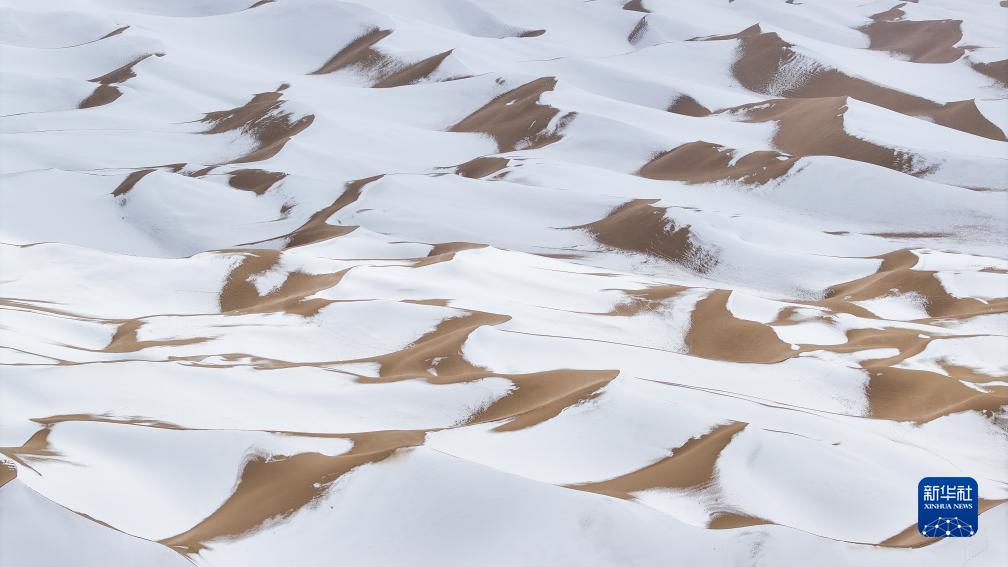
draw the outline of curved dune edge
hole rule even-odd
[[[442,61],[451,54],[452,50],[445,51],[416,62],[408,63],[389,56],[373,47],[394,31],[375,27],[370,29],[353,40],[318,68],[309,74],[316,75],[330,74],[345,69],[352,68],[371,77],[373,88],[389,88],[410,85],[428,77],[438,68]]]
[[[844,129],[844,114],[847,110],[847,96],[813,98],[777,99],[732,108],[720,111],[743,121],[756,123],[773,122],[777,125],[773,140],[774,145],[795,157],[823,155],[839,157],[876,165],[915,175],[925,175],[932,172],[933,168],[912,153],[882,146],[850,135]],[[786,174],[794,160],[781,162],[776,171],[769,172],[774,179]],[[757,182],[765,183],[768,179],[758,177]]]
[[[556,77],[541,77],[498,96],[457,123],[447,129],[452,132],[482,133],[491,136],[496,142],[500,152],[539,148],[558,141],[563,128],[575,115],[571,113],[561,116],[554,127],[549,126],[560,113],[559,109],[539,103],[539,99],[543,93],[554,89],[557,83]]]
[[[619,374],[617,370],[583,370],[561,369],[525,374],[513,374],[494,372],[472,364],[462,355],[462,349],[472,332],[484,326],[497,326],[510,320],[510,316],[468,310],[464,315],[444,320],[432,330],[398,352],[368,358],[340,361],[344,363],[373,362],[379,364],[378,377],[358,376],[357,381],[363,383],[378,383],[421,378],[432,384],[450,384],[468,382],[492,377],[505,378],[515,385],[511,392],[470,416],[466,423],[502,422],[494,431],[514,431],[532,426],[556,416],[565,408],[582,403],[592,397]]]
[[[227,110],[208,112],[201,121],[209,125],[203,134],[217,134],[236,131],[252,138],[256,145],[252,151],[231,161],[231,163],[244,163],[265,160],[277,154],[292,137],[310,126],[314,120],[314,115],[308,115],[295,119],[292,113],[283,111],[282,91],[287,88],[288,84],[283,84],[275,91],[258,93],[242,106]]]
[[[870,42],[869,49],[885,51],[905,56],[908,60],[919,63],[950,63],[956,61],[965,53],[965,49],[956,46],[962,39],[961,20],[936,20],[918,21],[902,19],[906,14],[901,9],[906,3],[901,3],[890,9],[871,16],[872,22],[858,29],[869,37]]]
[[[357,227],[331,225],[326,222],[331,216],[357,200],[367,185],[380,179],[384,176],[378,175],[349,182],[344,186],[344,190],[336,200],[328,206],[312,214],[310,218],[301,226],[287,236],[286,247],[296,247],[344,235]]]
[[[746,428],[748,423],[734,422],[724,425],[720,425],[703,435],[689,440],[682,446],[672,450],[672,455],[648,466],[624,475],[603,481],[567,485],[568,488],[598,493],[625,499],[633,499],[632,493],[639,492],[654,488],[692,488],[708,485],[713,481],[715,464],[720,453],[731,441],[734,436]]]
[[[777,335],[768,325],[736,318],[730,313],[727,307],[728,296],[732,293],[726,290],[718,290],[698,302],[692,314],[690,327],[685,339],[690,354],[706,358],[736,362],[776,363],[790,358],[796,354],[789,344],[780,340]]]
[[[83,109],[106,105],[116,100],[122,95],[122,91],[117,86],[136,76],[133,67],[139,63],[154,55],[161,57],[165,53],[149,53],[135,58],[130,62],[116,69],[98,77],[88,80],[98,84],[94,91],[78,104],[78,108]],[[126,30],[129,26],[125,26],[110,33],[96,41],[116,35]]]
[[[507,168],[510,161],[508,158],[493,156],[479,157],[459,165],[455,169],[455,173],[464,177],[476,179],[482,179],[494,174]]]
[[[715,144],[703,141],[697,141],[684,144],[660,154],[640,168],[638,175],[651,179],[683,181],[690,184],[709,183],[721,181],[733,181],[748,184],[764,184],[787,174],[796,162],[796,158],[784,155],[775,151],[758,151],[749,153],[736,160],[734,150]]]
[[[255,457],[246,462],[234,491],[218,509],[188,531],[160,540],[161,543],[185,554],[198,554],[204,549],[212,547],[212,540],[237,537],[252,532],[269,521],[287,518],[322,495],[343,475],[360,466],[381,461],[389,457],[399,449],[422,445],[426,431],[405,430],[325,435],[349,439],[354,444],[349,452],[334,457],[313,453],[303,453],[283,458],[269,459]]]
[[[849,97],[913,117],[923,117],[941,125],[998,141],[1008,140],[1002,131],[979,112],[972,100],[952,102],[943,104],[888,88],[844,73],[807,58],[794,50],[795,46],[785,41],[775,32],[765,32],[756,24],[736,34],[696,38],[695,41],[738,41],[740,55],[732,67],[732,74],[738,82],[753,92],[780,97],[803,99]],[[800,80],[790,79],[776,80],[784,69],[800,64],[804,68]]]
[[[632,11],[636,11],[640,12],[649,13],[650,11],[645,8],[643,4],[643,0],[630,0],[622,6],[623,10]]]
[[[668,106],[666,110],[673,113],[678,114],[695,117],[703,117],[711,114],[711,110],[707,108],[688,95],[682,94],[674,99],[672,103]]]
[[[0,488],[17,477],[17,469],[15,465],[3,459],[0,463]]]
[[[665,215],[667,209],[653,206],[659,199],[635,199],[615,208],[604,218],[591,223],[566,228],[586,231],[601,244],[619,250],[637,252],[682,265],[699,273],[709,272],[718,262],[716,251],[704,247],[691,232],[689,225],[679,226]]]
[[[319,310],[332,302],[321,298],[307,299],[311,295],[337,285],[348,270],[325,274],[308,274],[298,271],[291,272],[280,286],[265,295],[260,295],[254,284],[250,280],[251,276],[270,270],[279,262],[280,252],[263,249],[238,249],[232,251],[242,253],[243,257],[239,264],[230,272],[220,293],[219,300],[221,312],[235,314],[283,312],[309,317],[317,314]]]
[[[579,2],[537,10],[500,2],[371,3],[179,0],[174,6],[68,2],[65,13],[13,9],[7,45],[39,68],[13,68],[14,87],[1,93],[23,112],[5,116],[14,149],[5,159],[11,260],[1,303],[9,346],[0,347],[17,439],[0,450],[0,486],[24,484],[116,524],[123,533],[173,525],[153,547],[190,563],[379,562],[402,550],[438,563],[480,550],[455,546],[459,527],[511,520],[501,539],[570,556],[572,564],[614,557],[640,563],[677,556],[788,563],[796,554],[905,563],[949,555],[949,545],[905,554],[880,549],[928,547],[912,526],[878,543],[837,540],[847,532],[886,538],[912,517],[912,508],[871,529],[808,519],[824,501],[838,502],[838,517],[854,521],[877,506],[874,488],[909,485],[933,457],[981,480],[981,495],[1001,498],[1005,483],[986,444],[999,451],[1008,395],[998,354],[1008,297],[995,297],[1006,260],[996,249],[1001,200],[995,144],[1006,139],[996,99],[1008,82],[1008,61],[992,61],[990,9],[961,6],[851,6],[728,1],[677,7],[653,1]],[[155,487],[126,482],[107,499],[89,495],[144,471],[120,444],[158,438],[137,427],[190,431],[154,451],[171,462],[222,445],[232,457],[195,464],[195,484]],[[422,538],[398,537],[387,520],[425,518],[451,503],[427,495],[452,493],[449,477],[476,496]],[[806,458],[791,480],[837,486],[842,502],[794,488],[767,455]],[[781,492],[777,513],[741,495],[756,478]],[[896,453],[906,466],[875,478],[857,463]],[[286,437],[252,455],[232,430]],[[222,422],[212,411],[230,389],[248,406]],[[334,425],[283,418],[293,402],[310,414],[331,410]],[[346,453],[333,455],[296,435],[348,439]],[[329,505],[345,496],[383,511],[379,517]],[[317,537],[330,523],[350,526],[354,541]],[[131,29],[130,36],[62,53],[66,43],[103,40]],[[366,493],[377,477],[403,480]],[[913,21],[921,13],[948,14],[948,20]],[[923,197],[902,210],[898,200],[916,191]],[[148,514],[127,508],[153,495]],[[506,545],[490,559],[514,564]],[[572,462],[529,463],[546,454]],[[647,434],[623,448],[621,435]],[[74,428],[79,420],[117,425]],[[983,513],[1006,501],[987,499]]]
[[[870,418],[923,423],[962,411],[977,411],[989,416],[1008,405],[1008,393],[997,389],[983,393],[962,383],[991,381],[989,376],[978,375],[968,368],[945,364],[948,376],[927,371],[896,368],[898,364],[924,350],[929,343],[942,337],[922,337],[919,331],[882,324],[881,328],[850,330],[845,343],[833,345],[792,345],[779,339],[771,326],[791,324],[790,309],[783,309],[775,322],[767,324],[737,318],[726,308],[730,290],[715,290],[696,303],[685,339],[689,354],[709,359],[743,363],[773,364],[813,351],[845,353],[884,348],[896,349],[899,354],[887,358],[863,360],[860,365],[868,374],[867,396]],[[894,289],[917,293],[927,298],[929,314],[944,321],[950,318],[968,318],[976,315],[1008,312],[1008,300],[992,301],[986,304],[973,299],[952,298],[938,284],[931,272],[910,269],[916,262],[916,256],[908,251],[898,251],[884,256],[879,272],[845,288],[863,290],[861,295],[842,294],[832,287],[828,299],[809,303],[827,308],[831,311],[875,319],[874,315],[848,301],[886,297]],[[661,286],[643,290],[623,291],[629,300],[618,305],[611,315],[628,316],[660,308],[663,302],[689,289],[676,286]],[[872,289],[871,284],[882,278],[886,283]],[[914,285],[924,281],[926,286]]]
[[[392,30],[388,30],[376,28],[372,28],[353,40],[325,63],[310,74],[328,74],[352,66],[359,66],[367,68],[373,68],[378,67],[386,63],[384,55],[371,47],[392,33]]]
[[[284,172],[275,172],[258,169],[240,169],[229,172],[229,185],[237,189],[251,192],[257,195],[262,195],[276,184],[285,178],[288,174]]]

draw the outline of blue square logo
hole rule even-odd
[[[978,530],[979,503],[977,482],[971,477],[925,477],[918,484],[918,531],[926,537],[972,537]]]

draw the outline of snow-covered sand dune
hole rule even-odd
[[[1008,559],[1008,172],[1008,7],[997,0],[856,1],[850,0],[170,0],[2,0],[0,10],[0,498],[0,565],[440,565],[806,565],[1003,565]],[[927,539],[916,533],[916,487],[923,476],[972,476],[980,483],[981,530],[971,539]]]

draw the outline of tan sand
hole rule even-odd
[[[326,436],[347,438],[353,441],[353,448],[345,455],[327,456],[316,453],[304,453],[286,457],[267,459],[258,456],[247,462],[232,495],[214,512],[188,531],[164,539],[159,542],[185,554],[195,554],[209,547],[214,539],[233,538],[255,531],[271,520],[284,519],[316,500],[329,489],[337,479],[359,466],[384,460],[401,448],[422,445],[426,431],[380,431]]]
[[[547,129],[552,119],[559,114],[560,110],[539,103],[540,95],[555,88],[556,81],[555,77],[543,77],[520,86],[497,97],[448,129],[453,132],[468,132],[488,134],[495,139],[501,152],[541,147],[560,140],[560,135],[555,131],[548,133]]]
[[[986,63],[971,63],[973,69],[994,79],[1003,86],[1008,87],[1008,59]]]
[[[377,68],[387,64],[388,60],[384,55],[371,47],[392,33],[392,31],[376,28],[372,28],[356,38],[319,68],[312,72],[312,74],[327,74],[351,66],[358,65],[368,68]]]
[[[111,194],[117,197],[125,194],[132,190],[135,185],[147,175],[159,169],[164,169],[175,172],[179,171],[187,164],[181,163],[176,164],[170,164],[158,167],[144,168],[130,173],[126,177],[116,188]]]
[[[502,170],[508,166],[509,162],[509,158],[490,156],[479,157],[457,166],[455,172],[459,175],[470,178],[478,179],[483,178]]]
[[[663,308],[666,300],[673,298],[691,288],[672,284],[654,286],[636,290],[620,290],[628,297],[616,305],[605,315],[622,316],[633,316],[643,313],[658,311]]]
[[[700,273],[706,273],[718,263],[716,253],[703,247],[693,236],[688,225],[681,227],[666,217],[664,208],[653,206],[657,199],[635,199],[616,208],[603,219],[584,225],[568,227],[574,229],[586,230],[599,242],[612,248],[642,253],[676,263]]]
[[[78,104],[78,108],[82,109],[100,106],[108,104],[116,100],[122,95],[122,91],[115,86],[102,84],[95,88],[93,92],[86,97]]]
[[[666,110],[669,112],[688,116],[699,117],[709,116],[712,112],[693,98],[684,94],[678,96],[669,106]]]
[[[629,11],[635,11],[649,13],[647,12],[651,12],[645,8],[643,4],[643,0],[630,0],[623,5],[622,8]]]
[[[280,286],[264,295],[260,295],[254,284],[249,280],[254,275],[269,271],[278,263],[280,255],[278,251],[263,249],[238,249],[230,251],[243,253],[244,257],[228,276],[219,296],[221,313],[237,314],[283,312],[309,317],[314,316],[319,310],[333,302],[322,298],[307,298],[320,291],[336,286],[349,269],[334,273],[318,274],[308,274],[298,271],[291,272]]]
[[[450,242],[434,244],[426,257],[418,260],[414,262],[413,267],[418,268],[452,260],[457,252],[466,250],[484,248],[488,245],[483,244],[464,242]]]
[[[15,465],[7,461],[2,461],[0,464],[0,487],[15,479],[17,476],[17,470]]]
[[[908,115],[926,117],[941,125],[1000,141],[1006,141],[1005,134],[978,111],[972,101],[963,101],[941,104],[847,75],[835,69],[821,65],[801,81],[777,95],[789,98],[825,98],[850,97]],[[732,68],[733,75],[745,87],[755,92],[769,93],[771,84],[782,68],[804,56],[798,54],[791,45],[772,32],[763,33],[758,24],[736,34],[695,39],[699,41],[738,40],[741,54]]]
[[[892,52],[904,56],[910,61],[922,63],[948,63],[958,60],[966,50],[954,46],[962,40],[961,20],[932,20],[922,21],[904,20],[905,13],[900,8],[906,4],[900,4],[870,17],[873,22],[858,29],[870,37],[869,49]]]
[[[642,166],[638,173],[644,178],[681,181],[688,183],[709,183],[719,181],[736,181],[748,184],[763,184],[788,173],[797,159],[774,151],[758,151],[747,154],[732,163],[736,150],[703,141],[697,141],[684,144],[660,154]]]
[[[389,88],[409,85],[414,84],[425,78],[429,77],[438,67],[452,52],[452,49],[432,56],[415,63],[403,65],[401,68],[377,81],[372,86],[375,88]]]
[[[276,91],[255,94],[251,100],[242,106],[227,110],[207,113],[201,121],[211,126],[202,133],[213,134],[235,131],[251,136],[256,141],[256,148],[251,152],[232,161],[232,163],[241,163],[264,160],[277,154],[292,137],[310,126],[314,119],[313,114],[294,119],[291,113],[282,111],[282,91],[287,85],[283,85]]]
[[[692,315],[690,328],[685,339],[690,354],[710,359],[738,362],[763,363],[777,363],[796,355],[788,343],[781,341],[771,327],[757,322],[735,318],[727,308],[727,301],[731,293],[729,290],[717,290],[697,303]]]
[[[144,323],[141,319],[124,320],[117,328],[109,344],[105,347],[104,352],[117,353],[136,352],[148,348],[168,346],[179,346],[202,343],[210,339],[201,337],[184,339],[152,340],[142,341],[138,339],[138,332]]]
[[[262,195],[275,184],[287,176],[285,172],[274,172],[258,169],[241,169],[230,172],[229,185],[234,188],[255,193],[257,195]]]
[[[712,484],[715,464],[722,450],[729,444],[733,437],[744,429],[749,424],[738,422],[733,422],[729,424],[716,427],[704,435],[691,439],[679,448],[673,449],[671,455],[651,465],[624,475],[603,481],[568,485],[571,488],[632,500],[634,493],[655,488],[675,488],[682,489],[703,487]]]
[[[340,236],[348,233],[357,227],[331,225],[326,222],[331,216],[357,200],[367,185],[382,178],[383,174],[348,182],[337,200],[328,206],[314,213],[304,224],[289,235],[287,247],[295,247],[313,243]]]

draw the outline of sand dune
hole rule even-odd
[[[961,29],[962,21],[952,20],[917,21],[904,19],[905,13],[900,8],[906,4],[899,4],[890,9],[871,16],[872,23],[860,29],[871,39],[869,48],[893,52],[903,55],[913,62],[926,63],[948,63],[958,60],[966,50],[955,45],[962,40],[963,35]]]
[[[787,42],[774,32],[763,32],[758,24],[736,34],[699,38],[703,41],[738,41],[740,56],[732,67],[733,76],[746,88],[759,93],[803,99],[810,98],[850,97],[907,115],[926,117],[941,125],[991,139],[1002,141],[1006,140],[1005,134],[976,110],[972,101],[958,101],[941,104],[848,75],[795,51],[794,45]]]
[[[327,2],[312,0],[66,0],[53,4],[11,0],[0,12],[0,565],[388,566],[723,565],[995,566],[1008,559],[1008,356],[1008,131],[1004,9],[994,1],[932,0],[864,4],[848,0],[553,0],[446,0]],[[927,538],[917,532],[917,484],[925,476],[975,477],[982,514],[974,537]]]
[[[552,132],[548,130],[550,124],[559,113],[559,110],[539,103],[539,99],[543,93],[552,90],[556,84],[556,79],[548,77],[544,77],[522,85],[497,97],[449,128],[454,132],[470,132],[487,134],[495,139],[500,151],[512,151],[516,149],[532,149],[544,146],[560,140],[556,130],[562,126],[555,127]],[[559,122],[569,119],[570,115],[565,115]]]

